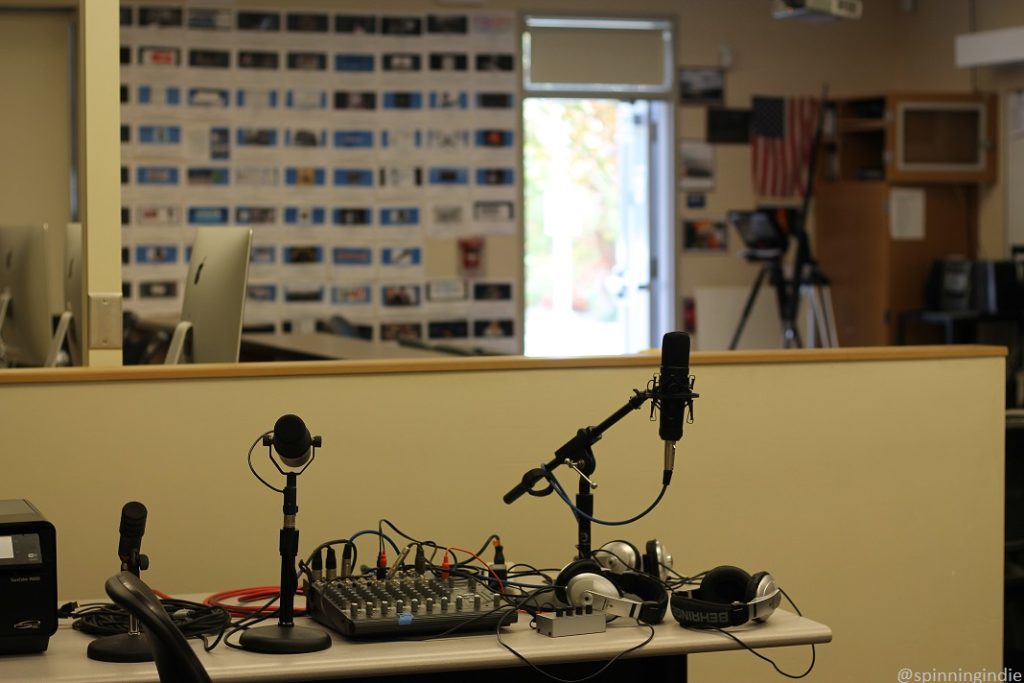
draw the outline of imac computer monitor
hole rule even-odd
[[[55,336],[55,343],[60,344],[66,341],[70,365],[81,366],[83,362],[82,346],[84,331],[83,309],[84,305],[82,271],[82,227],[80,223],[67,223],[66,230],[63,276],[64,308],[60,318]]]
[[[43,225],[0,226],[0,339],[4,360],[8,366],[45,366],[56,364],[59,341],[55,344],[49,298],[49,290],[47,226]]]
[[[198,228],[196,239],[192,247],[184,293],[181,319],[172,336],[166,359],[169,364],[185,362],[203,363],[238,362],[252,235],[251,228],[224,227]],[[186,353],[190,345],[191,354]]]

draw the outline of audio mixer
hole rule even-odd
[[[419,574],[413,571],[402,571],[384,579],[372,577],[320,578],[307,585],[307,613],[320,623],[346,636],[356,638],[397,638],[407,636],[436,635],[449,632],[461,634],[474,631],[495,630],[500,619],[504,625],[516,622],[515,608],[507,604],[500,594],[492,592],[488,586],[473,579],[451,577],[443,580],[428,574]]]

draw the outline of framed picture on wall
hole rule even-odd
[[[679,75],[680,104],[696,105],[703,104],[717,106],[722,106],[724,98],[724,70],[717,67],[680,67]]]
[[[680,147],[681,171],[679,184],[681,189],[692,190],[710,190],[714,184],[714,150],[712,145],[706,142],[698,140],[681,140]]]
[[[728,249],[727,229],[724,221],[705,219],[689,219],[683,221],[683,245],[686,252],[726,253]]]

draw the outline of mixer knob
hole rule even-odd
[[[433,613],[434,605],[434,597],[426,597],[426,612],[429,614]]]
[[[410,611],[414,614],[419,613],[420,601],[416,598],[412,598],[410,602],[411,608],[410,606]]]
[[[446,596],[442,596],[440,601],[441,611],[443,612],[447,612],[449,607],[449,598]]]
[[[464,603],[463,597],[460,595],[456,597],[456,611],[461,612],[463,609],[463,601]]]
[[[479,594],[475,594],[473,599],[474,607],[474,611],[480,611],[481,607],[481,597]]]

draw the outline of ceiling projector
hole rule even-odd
[[[838,19],[860,19],[862,12],[862,0],[772,0],[772,14],[775,19],[797,19],[815,21],[830,21]]]

